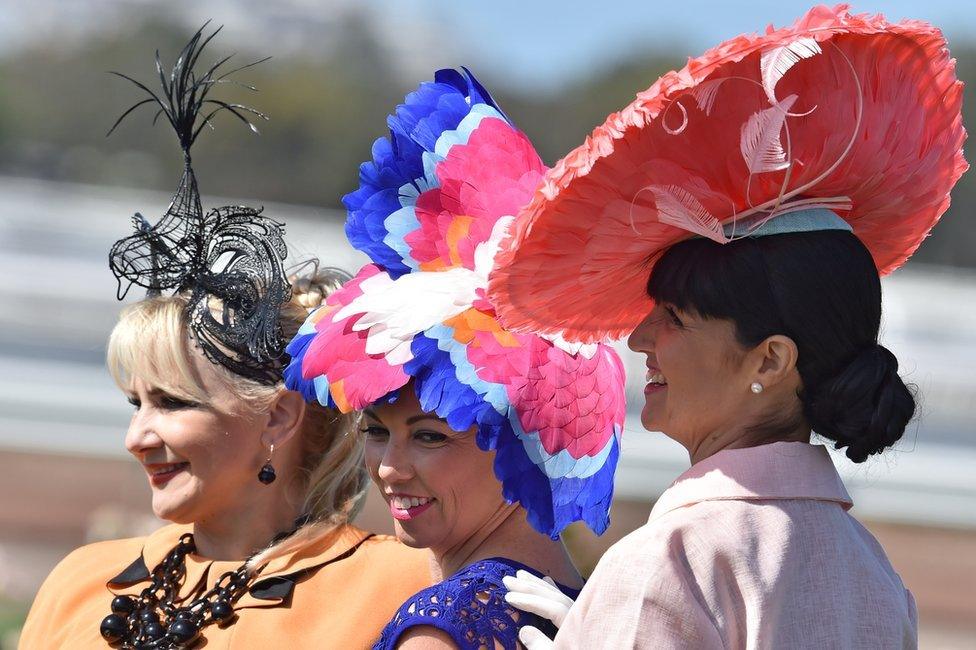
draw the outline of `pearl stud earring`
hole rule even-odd
[[[753,382],[750,386],[750,390],[755,394],[759,394],[759,393],[763,392],[764,388],[762,384],[758,382]]]

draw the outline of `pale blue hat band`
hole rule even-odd
[[[832,211],[825,208],[812,208],[807,210],[801,210],[774,217],[749,234],[748,237],[759,237],[780,234],[838,230],[854,232],[849,223]],[[730,237],[743,231],[743,225],[740,221],[734,229],[732,223],[725,224],[724,231],[726,236]]]

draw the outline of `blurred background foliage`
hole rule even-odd
[[[285,47],[270,29],[264,42],[240,43],[223,34],[209,47],[207,62],[237,49],[233,63],[240,64],[270,54],[275,58],[237,76],[260,89],[256,94],[229,85],[223,87],[224,97],[249,104],[270,115],[271,121],[257,124],[263,135],[256,138],[226,113],[217,122],[217,130],[203,135],[195,148],[194,163],[205,193],[228,197],[338,207],[341,196],[356,187],[357,165],[367,157],[372,140],[383,135],[384,116],[426,76],[405,75],[364,14],[346,11],[328,49],[311,51]],[[129,117],[109,139],[104,135],[121,111],[141,97],[136,87],[106,73],[115,69],[154,85],[151,48],[159,47],[165,65],[170,64],[191,30],[167,15],[143,15],[128,28],[103,31],[89,38],[60,41],[39,40],[5,53],[0,60],[0,174],[86,183],[172,190],[181,171],[179,150],[171,132],[163,123],[149,129],[152,110],[146,107]],[[663,73],[684,63],[670,51],[644,51],[553,90],[517,88],[474,70],[513,120],[527,133],[549,165],[570,150],[610,113],[622,107]],[[976,178],[968,173],[954,191],[954,205],[915,259],[932,264],[976,267],[976,232],[968,218],[976,206]],[[968,83],[965,102],[966,123],[972,125],[976,84],[976,44],[953,42],[959,77]]]

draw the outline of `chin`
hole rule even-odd
[[[191,524],[200,519],[198,506],[199,500],[196,494],[192,493],[188,494],[184,490],[177,494],[169,493],[165,490],[154,490],[152,497],[152,509],[155,516],[160,519],[177,524]]]
[[[656,416],[656,412],[651,410],[648,406],[645,406],[641,413],[640,420],[642,426],[645,430],[653,432],[663,432],[664,424],[659,417]]]
[[[398,523],[394,523],[394,532],[397,539],[403,544],[412,548],[425,548],[426,546],[421,538],[419,539],[407,531]]]
[[[411,548],[420,549],[428,548],[428,546],[419,540],[401,530],[397,529],[395,532],[395,536],[400,543]]]
[[[176,524],[190,524],[196,521],[191,504],[185,502],[177,503],[172,503],[169,499],[164,499],[160,501],[154,498],[152,508],[154,515],[158,518]]]
[[[400,522],[394,520],[394,533],[399,542],[411,548],[423,549],[430,548],[433,540],[429,539],[429,536],[418,534],[414,531],[406,530]]]

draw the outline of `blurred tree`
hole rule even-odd
[[[226,113],[216,120],[216,131],[204,133],[195,148],[195,166],[204,192],[221,196],[338,207],[340,196],[356,187],[358,164],[368,156],[372,140],[385,134],[384,117],[421,79],[399,79],[396,66],[363,15],[353,12],[343,17],[333,56],[278,58],[239,74],[239,79],[258,87],[258,94],[229,85],[220,89],[226,98],[251,105],[270,115],[271,121],[257,124],[263,135],[257,138]],[[143,17],[134,28],[117,30],[81,44],[42,43],[0,59],[0,173],[89,183],[175,189],[181,169],[178,145],[166,124],[150,128],[151,109],[131,116],[110,139],[103,136],[120,112],[139,97],[136,88],[105,73],[117,69],[155,86],[150,45],[159,47],[164,65],[169,65],[188,35],[187,28],[160,17]],[[505,87],[505,80],[481,74],[511,118],[528,134],[549,164],[574,147],[611,112],[624,106],[663,72],[681,65],[683,61],[651,51],[577,81],[556,94],[517,93]],[[916,258],[930,263],[976,267],[976,232],[963,216],[976,208],[976,182],[967,174],[954,191],[952,207]],[[976,47],[966,44],[953,44],[962,80],[976,80]],[[238,65],[276,51],[273,32],[264,43],[251,43],[252,51],[236,56]],[[219,37],[209,48],[208,62],[233,50]],[[973,123],[974,85],[966,87],[966,123]]]

